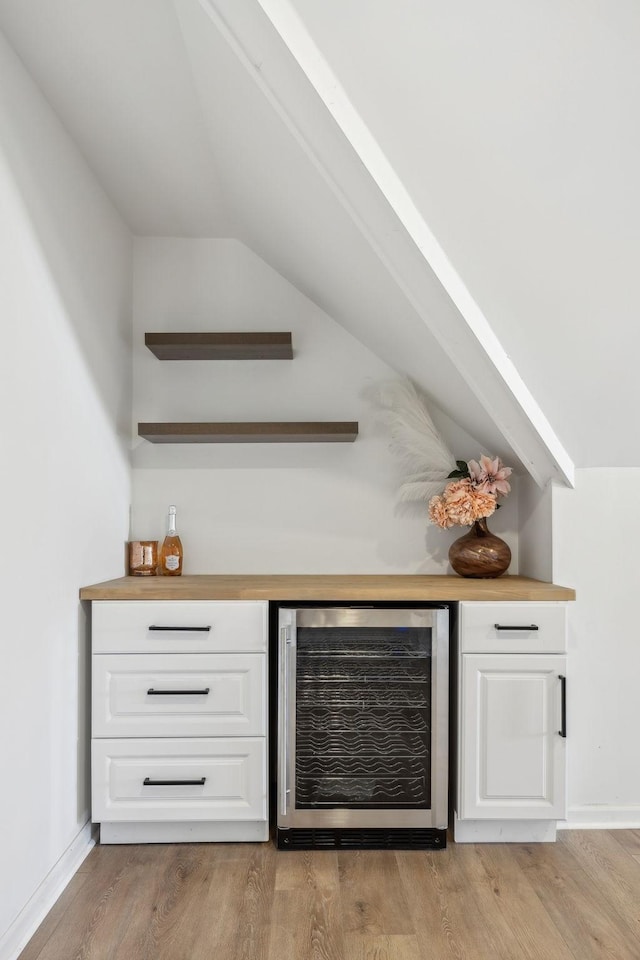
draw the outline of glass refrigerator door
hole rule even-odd
[[[425,610],[354,610],[333,608],[320,610],[281,611],[293,614],[282,635],[283,657],[282,680],[287,682],[286,706],[282,723],[288,734],[282,766],[286,792],[282,799],[279,822],[289,826],[334,825],[433,825],[433,782],[435,768],[442,765],[442,758],[433,754],[434,730],[446,696],[446,683],[438,690],[433,680],[438,658],[437,640],[439,615],[447,611]],[[444,715],[444,776],[446,782],[446,711]],[[440,651],[440,671],[444,654]]]

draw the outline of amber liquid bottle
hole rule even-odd
[[[176,506],[169,506],[167,533],[161,546],[159,571],[161,575],[172,576],[180,576],[182,573],[183,557],[183,550],[180,538],[176,532]]]

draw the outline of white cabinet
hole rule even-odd
[[[564,741],[560,734],[562,686],[566,662],[563,656],[492,654],[469,654],[462,657],[462,688],[464,699],[462,710],[461,747],[464,757],[461,774],[459,815],[463,818],[556,819],[565,815]]]
[[[94,770],[94,816],[102,822],[109,821],[127,822],[139,820],[158,822],[203,821],[258,821],[265,817],[264,764],[263,738],[209,739],[177,739],[99,739],[94,742],[93,756]]]
[[[126,601],[93,601],[92,608],[92,640],[94,653],[181,653],[266,652],[267,603],[256,601],[148,601],[144,600]]]
[[[460,603],[458,706],[458,750],[455,840],[547,840],[555,838],[556,821],[566,816],[566,610],[562,604],[518,603]]]
[[[177,601],[94,601],[92,607],[92,816],[101,826],[101,842],[157,842],[266,840],[268,836],[267,803],[267,602]]]
[[[253,654],[117,654],[95,655],[93,662],[93,737],[113,737],[242,736],[264,736],[265,655]]]

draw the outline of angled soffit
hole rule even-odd
[[[75,0],[0,0],[0,26],[133,233],[139,236],[237,238],[392,369],[413,379],[427,396],[436,416],[442,411],[442,432],[459,457],[476,456],[479,449],[501,457],[519,471],[522,464],[403,292],[320,164],[274,107],[251,71],[199,0],[95,0],[79,6]],[[237,0],[248,16],[264,22],[264,11],[251,0]],[[339,132],[334,145],[352,154],[352,147]],[[314,96],[315,107],[326,122],[326,107]],[[282,43],[267,22],[280,57]]]
[[[194,6],[206,12],[248,73],[370,246],[382,268],[393,280],[470,392],[484,418],[492,422],[534,480],[542,487],[552,480],[573,485],[573,463],[457,273],[438,244],[395,173],[348,100],[288,0],[175,0],[190,56],[194,59]],[[482,430],[474,430],[478,416],[470,431],[482,439]]]
[[[570,481],[573,467],[483,318],[413,208],[406,195],[285,2],[248,0],[95,0],[80,5],[74,0],[0,0],[0,24],[134,234],[194,237],[236,236],[361,342],[397,371],[409,375],[436,405],[486,451],[527,469],[541,485],[554,477]],[[478,455],[474,446],[458,455]]]

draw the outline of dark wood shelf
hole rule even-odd
[[[138,435],[152,443],[249,443],[312,442],[354,442],[358,434],[358,422],[201,422],[179,423],[138,423]]]
[[[160,360],[208,360],[293,359],[292,336],[290,332],[212,332],[174,333],[156,332],[145,334],[145,344]]]

